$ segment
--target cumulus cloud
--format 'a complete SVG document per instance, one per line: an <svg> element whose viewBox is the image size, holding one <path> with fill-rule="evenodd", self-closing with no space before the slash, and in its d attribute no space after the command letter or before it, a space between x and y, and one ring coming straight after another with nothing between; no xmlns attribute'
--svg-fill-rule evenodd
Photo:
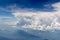
<svg viewBox="0 0 60 40"><path fill-rule="evenodd" d="M60 28L60 20L59 22L60 18L60 13L59 15L60 11L60 6L59 8L60 3L56 3L51 5L55 8L53 9L57 11L51 12L46 12L34 11L36 12L32 11L28 11L27 9L23 10L23 9L18 10L13 13L12 14L17 18L18 22L16 25L19 27L28 28L30 28L36 30L59 30Z"/></svg>
<svg viewBox="0 0 60 40"><path fill-rule="evenodd" d="M45 40L50 39L50 40L59 40L60 38L59 37L60 36L59 34L60 34L60 8L59 5L60 5L60 3L55 3L55 4L52 4L53 7L53 6L55 11L52 12L30 11L29 9L16 9L14 8L15 6L14 7L12 6L14 9L13 8L11 12L12 12L12 15L14 15L15 18L17 19L16 21L5 22L5 25L7 23L9 27L11 23L12 25L16 25L10 28L10 27L7 28L6 26L6 29L4 28L4 25L2 29L4 33L5 32L4 30L8 29L7 31L9 31L9 28L12 33L12 29L14 29L13 31L15 32L16 29L18 30L18 29L22 29L23 28L24 31L26 31L27 30L27 32L40 37L41 35L42 39L45 39ZM11 36L9 38L13 35L14 33L11 34ZM11 7L9 7L7 9L11 8ZM32 29L32 30L29 30L29 29ZM51 32L51 31L54 31L54 32ZM31 10L33 10L32 8ZM9 10L8 12L10 12ZM15 27L15 29L13 27ZM13 37L15 38L14 36ZM51 37L54 36L54 37ZM44 38L47 38L47 39ZM25 29L27 29L25 30ZM34 30L36 30L34 31ZM59 30L57 31L57 30ZM53 35L51 36L51 35ZM5 9L4 9L5 10ZM1 26L2 27L2 26ZM6 36L6 35L5 35ZM8 37L8 36L7 36Z"/></svg>

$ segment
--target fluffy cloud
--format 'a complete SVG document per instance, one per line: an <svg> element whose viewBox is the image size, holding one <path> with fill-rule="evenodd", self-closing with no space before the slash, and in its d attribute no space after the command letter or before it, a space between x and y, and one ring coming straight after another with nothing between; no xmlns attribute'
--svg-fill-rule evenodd
<svg viewBox="0 0 60 40"><path fill-rule="evenodd" d="M60 5L60 3L55 3L55 4L52 4L53 7L53 6L55 11L52 12L41 12L41 11L35 11L35 12L34 11L29 11L25 9L25 10L23 10L22 9L19 11L19 10L15 11L14 13L12 13L17 19L18 21L16 25L18 28L20 28L20 29L23 28L24 31L27 31L29 33L33 34L34 35L41 37L43 40L46 39L46 40L60 40L59 36L60 37L59 33L60 34L60 8L59 5ZM22 10L22 11L21 11Z"/></svg>
<svg viewBox="0 0 60 40"><path fill-rule="evenodd" d="M6 33L7 34L7 32L8 32L8 35L4 35L2 34L2 36L5 36L6 37L7 36L8 37L8 35L9 35L9 39L11 37L11 38L15 38L15 36L13 36L13 34L15 34L16 33L16 30L20 29L19 30L21 29L25 31L27 30L28 33L30 34L30 33L34 35L41 37L43 40L45 39L45 40L49 39L49 40L59 40L60 38L59 39L60 35L59 34L60 34L60 8L59 5L60 5L60 3L55 3L55 4L52 4L53 7L53 6L55 11L52 12L30 11L28 9L17 9L17 10L12 9L13 12L12 12L12 15L14 15L14 16L17 20L15 21L6 22L4 23L5 25L0 25L1 27L2 32L5 34ZM51 31L54 31L54 32L51 32ZM7 26L6 24L8 24ZM14 25L13 27L12 25ZM5 28L4 26L6 26ZM9 33L11 34L9 35ZM8 27L8 26L10 26ZM27 29L25 30L25 29ZM12 30L14 30L12 31ZM8 31L6 32L6 31ZM10 36L10 35L12 35ZM15 6L14 6L15 7ZM7 9L8 9L8 8ZM13 11L14 10L14 11ZM8 17L9 18L9 17ZM11 24L11 25L10 25ZM15 28L14 28L15 27ZM25 36L24 37L25 37Z"/></svg>
<svg viewBox="0 0 60 40"><path fill-rule="evenodd" d="M12 14L17 18L18 22L16 25L23 28L30 28L36 30L59 30L60 28L60 20L59 22L60 18L60 6L59 8L60 3L56 3L51 5L55 8L53 9L57 11L51 12L46 12L34 11L36 12L32 11L29 11L25 9L25 10L20 9L22 10L18 10L13 13Z"/></svg>

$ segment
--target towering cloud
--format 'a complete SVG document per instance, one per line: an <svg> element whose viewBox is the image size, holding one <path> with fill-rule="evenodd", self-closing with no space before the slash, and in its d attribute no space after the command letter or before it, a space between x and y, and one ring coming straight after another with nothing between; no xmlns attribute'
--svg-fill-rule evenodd
<svg viewBox="0 0 60 40"><path fill-rule="evenodd" d="M60 0L0 0L0 40L60 40Z"/></svg>
<svg viewBox="0 0 60 40"><path fill-rule="evenodd" d="M60 6L59 8L60 3L56 3L51 5L53 6L55 11L51 12L47 12L35 11L30 11L26 9L22 10L24 9L17 10L13 13L12 14L17 18L18 22L16 25L20 27L26 28L30 28L36 30L50 30L48 31L53 30L59 30L60 28L60 20L59 22L60 18Z"/></svg>

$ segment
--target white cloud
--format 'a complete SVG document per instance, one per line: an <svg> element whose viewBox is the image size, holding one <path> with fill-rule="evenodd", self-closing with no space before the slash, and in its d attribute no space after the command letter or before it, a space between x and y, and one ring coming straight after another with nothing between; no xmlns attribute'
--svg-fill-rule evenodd
<svg viewBox="0 0 60 40"><path fill-rule="evenodd" d="M40 37L41 36L44 39L44 38L51 39L51 40L59 40L60 39L59 37L60 37L60 3L55 3L55 4L52 4L53 7L54 7L54 10L57 10L53 12L40 12L40 11L35 11L34 13L33 11L29 11L27 9L21 9L20 10L18 9L18 10L13 11L14 9L12 9L13 12L12 12L12 15L14 15L17 19L16 21L5 22L4 24L2 23L1 24L3 24L3 28L0 29L4 31L6 30L9 31L9 29L12 31L12 30L15 31L15 29L19 30L18 29L20 29L23 28L24 32L26 27L26 30L30 33L34 35L36 35ZM8 26L12 25L11 29L10 27L4 27L6 25L8 24ZM0 18L9 18L10 19L10 17L0 17ZM33 29L33 30L29 30L29 28ZM33 30L36 30L36 31L33 31ZM47 31L50 31L50 32L47 32ZM54 32L51 32L51 31L54 31ZM7 9L10 8L8 7ZM14 27L16 28L14 29ZM58 32L57 30L59 30ZM13 6L10 6L13 7ZM2 27L1 25L0 26ZM6 24L4 25L4 24ZM37 30L39 30L37 31ZM42 30L40 31L40 30ZM14 7L15 7L15 6ZM5 10L5 9L4 9ZM8 10L7 11L8 11ZM14 30L13 30L14 29ZM56 31L55 31L56 30ZM7 32L6 33L7 33ZM10 32L11 33L11 32ZM13 34L13 33L12 34Z"/></svg>
<svg viewBox="0 0 60 40"><path fill-rule="evenodd" d="M56 11L52 12L44 12L36 11L36 12L25 10L27 9L24 10L20 9L21 11L18 10L13 13L12 14L17 18L18 22L16 25L19 25L20 27L27 28L31 28L37 30L59 30L60 28L60 20L59 22L60 18L60 6L59 8L60 3L54 3L56 4L52 4L52 5ZM22 27L22 25L23 25L23 26Z"/></svg>

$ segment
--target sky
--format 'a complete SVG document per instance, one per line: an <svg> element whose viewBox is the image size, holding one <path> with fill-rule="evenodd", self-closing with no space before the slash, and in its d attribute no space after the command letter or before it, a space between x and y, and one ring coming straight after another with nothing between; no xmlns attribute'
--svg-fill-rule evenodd
<svg viewBox="0 0 60 40"><path fill-rule="evenodd" d="M0 0L0 40L60 40L60 0Z"/></svg>

